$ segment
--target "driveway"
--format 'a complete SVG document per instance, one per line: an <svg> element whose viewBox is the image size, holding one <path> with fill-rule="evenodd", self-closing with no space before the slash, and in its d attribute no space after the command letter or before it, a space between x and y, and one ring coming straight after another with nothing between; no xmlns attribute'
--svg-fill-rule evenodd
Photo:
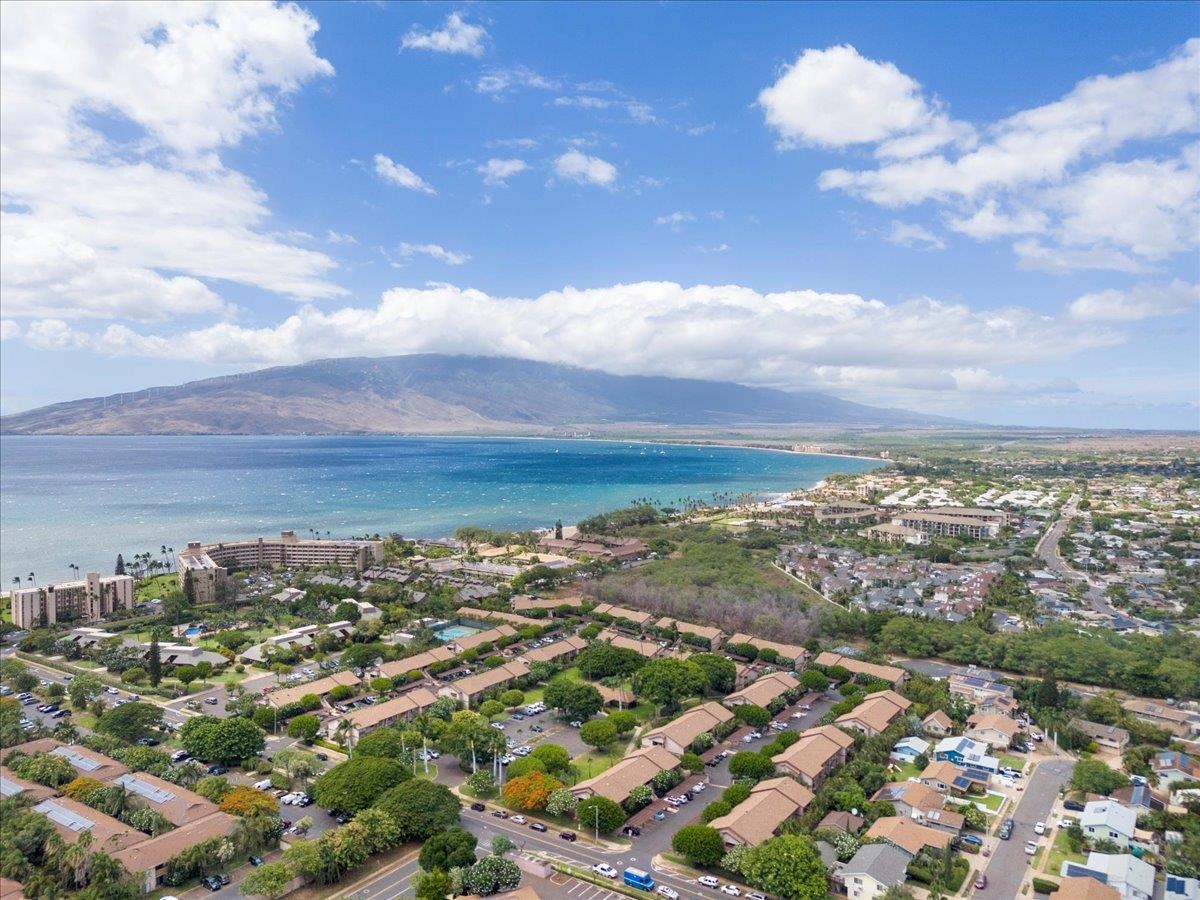
<svg viewBox="0 0 1200 900"><path fill-rule="evenodd" d="M985 892L979 892L979 897L1017 897L1021 895L1020 887L1028 874L1031 858L1024 850L1027 841L1036 841L1044 848L1049 846L1049 838L1046 834L1039 838L1034 831L1034 826L1038 821L1049 822L1052 809L1064 785L1068 782L1074 767L1074 760L1056 758L1040 763L1032 776L1028 778L1023 798L1010 816L1015 823L1011 840L998 842L986 870L989 884Z"/></svg>

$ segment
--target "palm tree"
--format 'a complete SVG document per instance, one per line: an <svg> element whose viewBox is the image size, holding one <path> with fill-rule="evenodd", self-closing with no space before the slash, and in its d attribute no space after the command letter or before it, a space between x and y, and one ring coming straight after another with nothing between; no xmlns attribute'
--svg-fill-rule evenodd
<svg viewBox="0 0 1200 900"><path fill-rule="evenodd" d="M66 845L61 852L61 857L64 867L70 871L75 884L82 887L87 881L87 874L92 854L91 850L92 832L88 829L80 833L79 837L74 843Z"/></svg>
<svg viewBox="0 0 1200 900"><path fill-rule="evenodd" d="M79 571L79 565L71 563L67 566L72 570L74 574L76 579L78 579Z"/></svg>
<svg viewBox="0 0 1200 900"><path fill-rule="evenodd" d="M31 586L35 584L35 572L30 572L27 577L28 580Z"/></svg>
<svg viewBox="0 0 1200 900"><path fill-rule="evenodd" d="M22 581L21 576L16 576L12 579L14 585L16 589L20 588Z"/></svg>

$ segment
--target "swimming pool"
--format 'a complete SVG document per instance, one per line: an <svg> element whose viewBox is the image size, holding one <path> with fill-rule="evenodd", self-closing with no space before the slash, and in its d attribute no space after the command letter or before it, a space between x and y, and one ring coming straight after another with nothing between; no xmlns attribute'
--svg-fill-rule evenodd
<svg viewBox="0 0 1200 900"><path fill-rule="evenodd" d="M440 641L445 642L454 641L475 634L480 633L482 629L465 625L449 625L434 631Z"/></svg>
<svg viewBox="0 0 1200 900"><path fill-rule="evenodd" d="M189 626L184 632L184 636L191 638L202 634L205 629L201 626Z"/></svg>

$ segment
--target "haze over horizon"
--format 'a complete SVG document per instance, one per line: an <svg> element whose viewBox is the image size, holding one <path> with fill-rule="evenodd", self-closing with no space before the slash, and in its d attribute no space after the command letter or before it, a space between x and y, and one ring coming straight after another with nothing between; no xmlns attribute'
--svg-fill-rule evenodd
<svg viewBox="0 0 1200 900"><path fill-rule="evenodd" d="M680 376L832 395L860 403L1001 424L1194 429L1200 426L1200 5L1168 3L1066 5L500 4L5 4L0 59L2 218L0 409L6 415L46 404L327 357L437 353L506 356L627 374Z"/></svg>

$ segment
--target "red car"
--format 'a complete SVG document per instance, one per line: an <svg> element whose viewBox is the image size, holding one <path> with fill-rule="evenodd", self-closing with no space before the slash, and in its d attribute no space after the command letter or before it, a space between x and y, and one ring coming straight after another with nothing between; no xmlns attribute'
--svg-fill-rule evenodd
<svg viewBox="0 0 1200 900"><path fill-rule="evenodd" d="M986 888L988 882L985 874L980 874L977 878L974 884L974 888L977 890L982 890Z"/></svg>

